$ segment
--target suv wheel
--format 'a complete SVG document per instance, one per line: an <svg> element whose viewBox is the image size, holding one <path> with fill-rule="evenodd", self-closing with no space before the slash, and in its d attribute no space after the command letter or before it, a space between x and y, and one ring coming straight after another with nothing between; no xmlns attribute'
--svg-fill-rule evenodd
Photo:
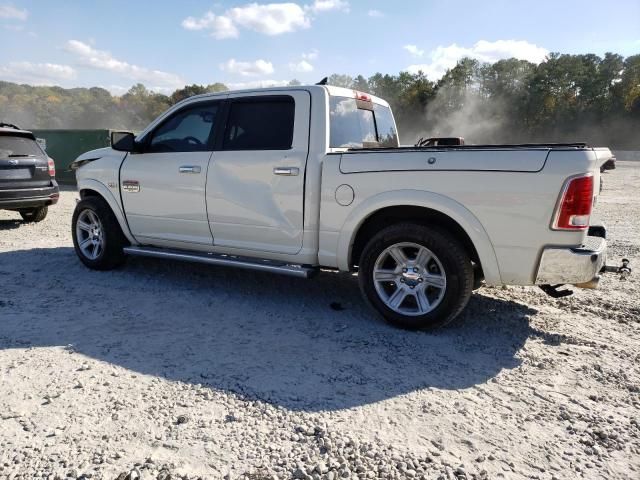
<svg viewBox="0 0 640 480"><path fill-rule="evenodd" d="M35 208L27 210L22 210L19 212L24 222L30 223L35 222L39 222L43 221L46 217L48 213L48 206L43 206L41 207Z"/></svg>
<svg viewBox="0 0 640 480"><path fill-rule="evenodd" d="M72 231L73 241L76 253L83 264L92 269L99 270L109 270L117 267L123 263L125 259L123 250L126 240L115 216L106 202L101 197L88 197L77 203L72 220Z"/></svg>
<svg viewBox="0 0 640 480"><path fill-rule="evenodd" d="M468 255L458 240L447 231L415 224L398 224L386 228L375 235L363 249L359 267L359 283L364 297L386 320L400 327L410 329L435 328L447 324L461 312L470 298L474 279L472 264Z"/></svg>

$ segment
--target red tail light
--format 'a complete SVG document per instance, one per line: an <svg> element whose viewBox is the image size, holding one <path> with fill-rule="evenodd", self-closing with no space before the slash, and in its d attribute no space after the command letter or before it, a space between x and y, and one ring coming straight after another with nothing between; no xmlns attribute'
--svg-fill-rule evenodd
<svg viewBox="0 0 640 480"><path fill-rule="evenodd" d="M55 168L55 164L53 159L49 157L48 160L48 170L50 177L55 177L56 172Z"/></svg>
<svg viewBox="0 0 640 480"><path fill-rule="evenodd" d="M558 230L583 230L589 227L589 220L592 209L594 184L592 174L571 178L565 184L560 201L556 209L556 214L552 228Z"/></svg>
<svg viewBox="0 0 640 480"><path fill-rule="evenodd" d="M365 93L357 91L354 90L355 99L363 101L370 102L372 101L371 96Z"/></svg>

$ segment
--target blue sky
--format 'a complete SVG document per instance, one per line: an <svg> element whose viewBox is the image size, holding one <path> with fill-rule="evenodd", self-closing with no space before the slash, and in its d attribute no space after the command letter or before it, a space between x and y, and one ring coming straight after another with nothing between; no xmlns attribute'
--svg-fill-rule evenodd
<svg viewBox="0 0 640 480"><path fill-rule="evenodd" d="M607 50L625 55L640 54L640 0L612 0L603 2L565 0L507 1L451 1L314 0L284 3L182 0L166 1L99 0L89 1L0 0L0 79L31 84L52 84L64 86L102 86L119 95L138 81L158 91L169 92L186 84L223 82L233 87L280 84L295 78L305 83L314 83L330 73L369 74L423 70L435 80L464 55L487 61L513 56L539 62L549 52L604 54Z"/></svg>

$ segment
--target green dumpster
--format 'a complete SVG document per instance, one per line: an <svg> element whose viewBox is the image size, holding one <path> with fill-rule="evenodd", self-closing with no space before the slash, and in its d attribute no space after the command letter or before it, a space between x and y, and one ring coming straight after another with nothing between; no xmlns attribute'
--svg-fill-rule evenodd
<svg viewBox="0 0 640 480"><path fill-rule="evenodd" d="M45 129L32 131L46 151L49 156L54 159L56 166L56 179L61 183L75 184L75 172L69 170L69 165L81 154L87 151L110 146L110 134L111 130L87 130Z"/></svg>

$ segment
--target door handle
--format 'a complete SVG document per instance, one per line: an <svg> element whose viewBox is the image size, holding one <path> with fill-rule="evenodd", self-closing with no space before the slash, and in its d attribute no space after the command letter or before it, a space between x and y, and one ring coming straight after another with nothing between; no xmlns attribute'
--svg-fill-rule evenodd
<svg viewBox="0 0 640 480"><path fill-rule="evenodd" d="M201 167L199 166L183 166L179 167L179 172L182 173L198 174L201 173Z"/></svg>
<svg viewBox="0 0 640 480"><path fill-rule="evenodd" d="M272 170L275 175L290 176L297 176L299 173L299 168L295 167L276 167Z"/></svg>

